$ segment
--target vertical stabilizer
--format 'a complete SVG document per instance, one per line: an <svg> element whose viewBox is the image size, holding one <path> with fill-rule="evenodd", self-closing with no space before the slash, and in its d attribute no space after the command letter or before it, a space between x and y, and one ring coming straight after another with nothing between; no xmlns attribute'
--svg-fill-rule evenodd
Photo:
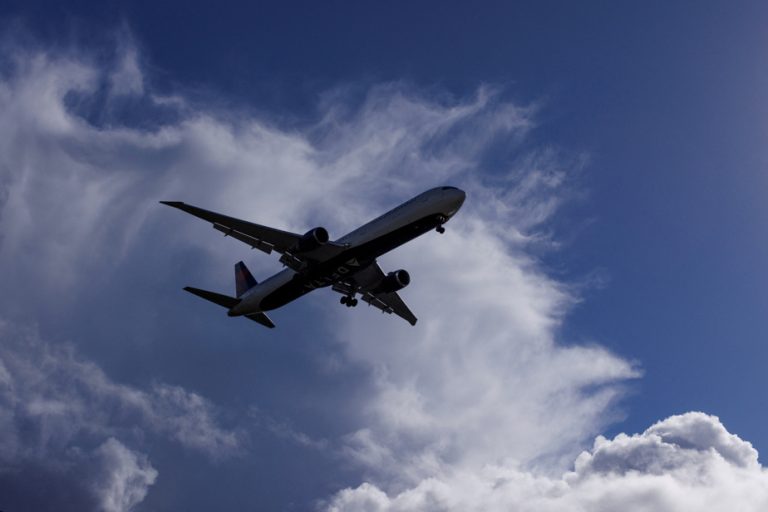
<svg viewBox="0 0 768 512"><path fill-rule="evenodd" d="M257 284L257 282L242 261L235 264L236 294L237 297L241 297L244 293Z"/></svg>

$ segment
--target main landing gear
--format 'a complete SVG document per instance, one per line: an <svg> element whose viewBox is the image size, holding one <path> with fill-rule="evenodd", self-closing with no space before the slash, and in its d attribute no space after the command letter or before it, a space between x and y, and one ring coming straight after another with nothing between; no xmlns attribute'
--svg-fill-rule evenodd
<svg viewBox="0 0 768 512"><path fill-rule="evenodd" d="M342 296L340 300L340 303L347 306L348 307L355 307L358 303L358 299L357 299L350 295L351 296Z"/></svg>

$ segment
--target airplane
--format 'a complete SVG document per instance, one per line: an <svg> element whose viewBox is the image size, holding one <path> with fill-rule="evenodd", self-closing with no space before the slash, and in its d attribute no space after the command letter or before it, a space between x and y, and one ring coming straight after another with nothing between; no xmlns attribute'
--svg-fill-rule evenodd
<svg viewBox="0 0 768 512"><path fill-rule="evenodd" d="M230 317L242 316L272 329L275 325L265 312L276 309L316 289L330 286L332 290L341 294L340 303L351 308L358 304L357 294L364 301L385 313L396 314L414 326L418 320L396 292L410 284L410 273L402 269L385 274L377 262L376 258L433 229L442 234L446 230L443 226L461 207L466 197L465 192L453 186L442 186L424 192L335 241L331 241L327 229L318 226L301 235L245 221L176 201L160 201L160 203L176 208L212 223L214 229L268 254L274 251L282 255L279 260L286 268L259 284L242 261L235 264L235 297L187 286L184 290L226 308Z"/></svg>

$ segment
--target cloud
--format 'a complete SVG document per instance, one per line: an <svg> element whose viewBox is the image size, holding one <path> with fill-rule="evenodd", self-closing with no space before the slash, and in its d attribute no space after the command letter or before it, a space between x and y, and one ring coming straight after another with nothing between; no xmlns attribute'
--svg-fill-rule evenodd
<svg viewBox="0 0 768 512"><path fill-rule="evenodd" d="M11 510L96 510L106 512L128 512L144 499L150 487L156 480L158 473L149 462L146 455L130 449L114 438L109 438L99 446L89 451L72 446L64 459L60 454L50 453L51 460L15 461L10 467L5 460L0 461L0 486L4 508Z"/></svg>
<svg viewBox="0 0 768 512"><path fill-rule="evenodd" d="M693 412L683 415L673 416L652 426L642 434L629 437L623 434L610 441L602 437L598 437L591 452L585 452L576 460L576 469L574 474L581 478L596 474L615 474L622 475L633 472L661 475L689 466L700 466L696 459L710 459L714 457L723 460L734 467L752 469L759 469L758 454L751 444L728 432L717 418L698 412Z"/></svg>
<svg viewBox="0 0 768 512"><path fill-rule="evenodd" d="M101 507L104 512L117 512L128 511L143 500L147 493L149 488L156 480L158 473L149 463L146 456L132 452L114 438L109 438L96 450L96 454L102 467L97 472L98 477L94 485L95 490L101 502Z"/></svg>
<svg viewBox="0 0 768 512"><path fill-rule="evenodd" d="M2 388L4 440L0 453L6 460L21 457L44 457L49 450L61 450L80 435L110 435L137 426L166 435L184 446L198 450L212 457L233 455L240 447L240 433L221 428L214 418L214 407L202 397L176 386L156 384L146 391L114 382L94 363L79 358L71 345L45 343L33 330L16 328L4 321L0 326L0 333L3 343L0 349L0 373Z"/></svg>
<svg viewBox="0 0 768 512"><path fill-rule="evenodd" d="M480 87L472 97L435 99L405 84L383 84L356 95L342 88L325 94L316 119L288 128L249 113L196 104L179 94L171 101L157 99L131 45L117 52L117 62L103 67L85 57L48 51L16 54L0 82L0 266L4 270L1 304L9 319L1 352L0 458L10 479L38 470L62 488L67 468L87 463L112 467L78 499L119 510L141 503L157 476L148 456L137 450L143 436L160 436L213 458L239 453L249 433L220 426L216 407L200 393L163 383L140 389L112 381L97 362L78 356L78 345L55 345L9 323L27 317L56 326L47 313L77 316L77 300L93 287L132 292L135 276L112 275L113 267L140 260L154 280L191 254L202 259L200 280L217 279L244 247L233 240L220 241L206 225L157 206L157 199L179 200L300 233L321 223L336 237L429 187L449 183L466 189L469 199L443 235L429 234L380 259L385 269L408 268L414 281L401 294L421 319L416 327L366 308L342 309L326 290L289 307L323 313L302 318L333 363L317 362L330 376L341 367L354 367L364 376L334 390L353 405L323 410L343 433L334 439L277 411L265 410L259 426L309 449L333 450L360 472L360 480L328 501L330 510L614 510L625 502L639 510L649 503L659 510L690 510L694 504L724 503L699 482L749 503L764 503L764 473L748 444L727 432L715 417L691 414L664 420L641 435L597 440L592 450L579 455L586 442L622 415L616 407L626 381L641 375L636 365L598 345L577 345L561 338L564 319L578 298L571 287L552 278L535 254L558 244L548 233L558 207L572 192L571 179L586 159L530 143L538 108L508 101L493 87ZM105 301L87 313L112 319L110 330L133 327ZM277 265L267 257L248 260L257 276L273 272ZM172 338L172 329L147 322L150 340ZM182 357L158 362L161 369L190 368ZM352 403L355 386L366 389L365 399ZM221 338L233 322L221 316ZM285 368L298 381L302 369Z"/></svg>
<svg viewBox="0 0 768 512"><path fill-rule="evenodd" d="M611 441L599 436L591 450L583 452L576 460L574 470L558 478L537 475L514 465L488 465L477 471L458 470L423 480L413 487L394 493L388 493L369 483L339 492L327 505L327 510L336 512L365 510L369 512L444 511L499 511L514 510L537 512L565 510L598 512L615 510L673 512L704 510L715 512L728 510L759 511L768 506L768 472L758 464L756 452L749 443L727 432L717 417L695 412L664 419L641 434L633 435L620 434Z"/></svg>
<svg viewBox="0 0 768 512"><path fill-rule="evenodd" d="M127 121L105 125L93 122L89 98L99 93L106 74L86 61L40 53L19 60L0 100L9 113L0 126L6 151L0 152L7 198L0 214L0 225L5 235L0 251L0 264L16 269L7 284L20 297L28 296L27 289L46 289L58 309L58 298L77 291L95 275L124 258L141 258L155 244L135 243L156 225L156 199L177 199L300 232L324 219L337 236L428 187L451 182L469 191L467 204L444 237L426 236L382 260L386 267L405 266L412 272L414 285L402 293L422 319L416 330L394 318L341 309L326 297L314 299L333 325L342 359L369 372L373 392L358 417L346 420L359 425L340 440L341 450L379 481L401 486L454 466L478 467L491 461L512 458L526 463L542 457L561 457L616 416L606 412L622 392L618 382L638 375L634 366L599 347L562 346L555 337L564 314L575 300L567 287L549 278L528 249L544 239L537 232L567 193L568 174L580 164L546 148L523 149L537 109L506 102L493 88L480 88L474 97L438 102L403 84L381 85L366 92L358 105L347 104L343 92L327 95L320 118L302 131L288 130L247 115L202 108L188 109L150 129ZM138 398L134 410L149 423L193 448L211 440L227 449L227 435L199 434L206 422L195 421L196 400L164 386ZM216 265L231 264L230 246L214 245L198 234L202 225L165 213L164 251L202 249ZM175 420L156 420L153 410L173 411L167 400L186 408ZM109 74L110 80L125 80L127 89L134 90L135 75ZM148 116L166 106L144 105ZM515 158L493 158L516 153Z"/></svg>
<svg viewBox="0 0 768 512"><path fill-rule="evenodd" d="M142 95L144 91L144 77L140 67L138 50L129 32L125 29L118 38L116 61L116 65L109 77L110 89L111 94L118 95Z"/></svg>
<svg viewBox="0 0 768 512"><path fill-rule="evenodd" d="M46 343L31 329L21 329L3 320L0 328L0 489L30 489L17 483L33 474L36 479L49 482L54 489L72 486L66 494L75 494L83 510L91 509L91 497L106 511L128 510L143 499L158 474L146 456L127 447L119 438L140 445L147 435L163 436L215 459L236 455L244 440L240 432L221 428L216 421L214 407L203 398L180 387L158 384L146 391L114 382L96 365L79 357L71 345ZM57 493L52 493L50 503L54 503Z"/></svg>
<svg viewBox="0 0 768 512"><path fill-rule="evenodd" d="M415 310L421 313L420 328L409 332L398 323L373 319L369 312L349 319L342 334L350 357L374 368L376 390L366 409L366 427L349 437L349 451L375 473L389 472L397 480L408 474L417 479L455 465L474 467L511 457L524 464L546 456L559 457L576 448L584 437L598 432L606 420L606 412L623 391L617 383L638 374L633 365L596 346L564 346L556 342L556 329L572 298L566 289L546 276L530 258L506 245L470 207L449 225L450 233L436 240L417 242L401 251L401 261L408 266L415 286L404 293ZM376 329L371 330L367 323L376 321Z"/></svg>

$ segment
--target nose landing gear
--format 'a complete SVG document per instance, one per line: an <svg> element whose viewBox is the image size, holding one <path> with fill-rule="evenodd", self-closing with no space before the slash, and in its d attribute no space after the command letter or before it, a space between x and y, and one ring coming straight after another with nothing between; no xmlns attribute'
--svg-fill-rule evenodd
<svg viewBox="0 0 768 512"><path fill-rule="evenodd" d="M442 234L446 231L442 224L444 224L448 219L444 216L441 215L437 217L437 221L439 222L438 226L434 229L439 233Z"/></svg>

